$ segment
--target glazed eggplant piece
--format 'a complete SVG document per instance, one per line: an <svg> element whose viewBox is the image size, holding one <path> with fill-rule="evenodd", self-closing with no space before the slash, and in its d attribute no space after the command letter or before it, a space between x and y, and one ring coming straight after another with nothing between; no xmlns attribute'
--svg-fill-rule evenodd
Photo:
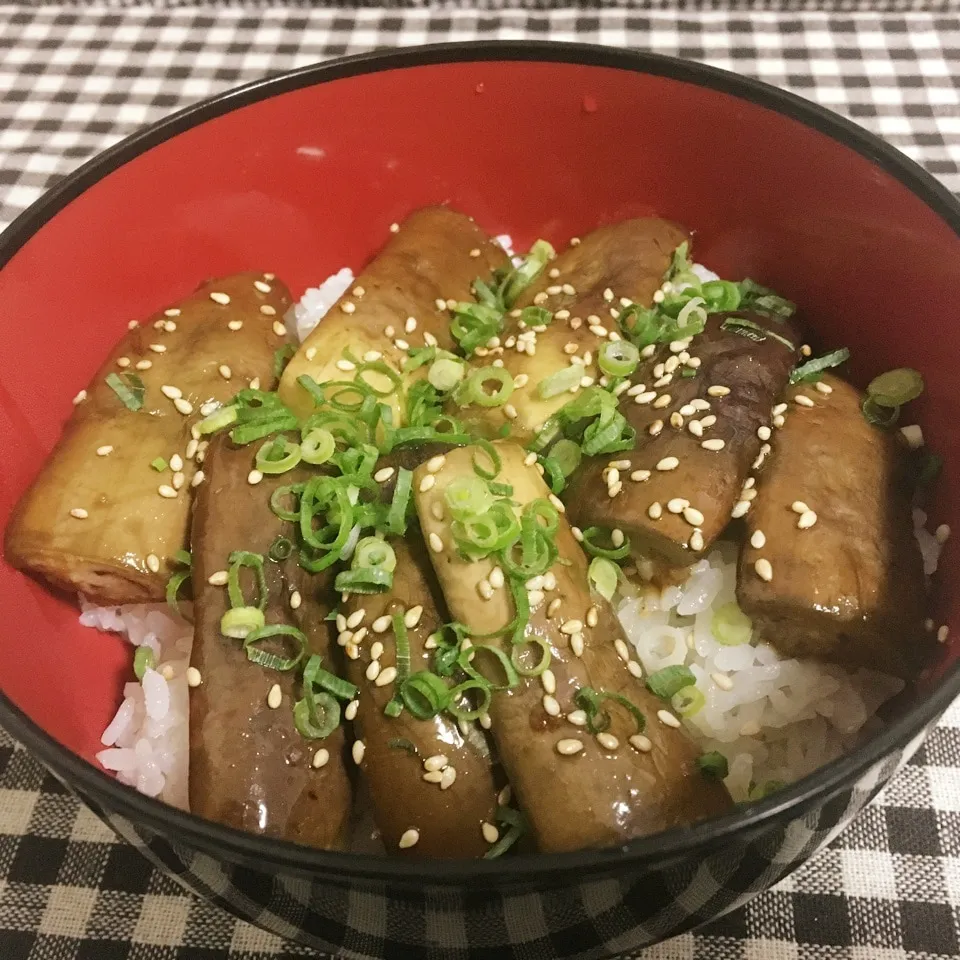
<svg viewBox="0 0 960 960"><path fill-rule="evenodd" d="M351 788L344 761L345 736L342 724L323 740L306 740L295 728L293 706L300 694L297 671L274 671L249 661L241 641L221 634L221 618L230 606L223 575L232 551L248 551L263 556L267 592L266 623L296 626L307 636L307 654L319 654L330 671L336 648L329 620L332 574L310 575L300 568L296 551L280 563L269 559L271 547L281 534L294 539L292 526L276 516L268 503L273 489L307 479L312 473L301 468L251 484L247 479L254 462L254 447L236 447L224 436L211 443L204 466L208 478L199 488L192 531L195 635L191 664L200 674L200 685L190 695L190 803L193 814L254 833L281 838L320 848L340 848L346 843L351 807ZM257 588L245 577L240 582L248 601ZM282 698L276 707L267 701L276 683Z"/></svg>
<svg viewBox="0 0 960 960"><path fill-rule="evenodd" d="M318 383L351 379L349 364L375 354L395 370L401 372L410 348L434 345L453 351L448 303L471 300L474 279L491 277L494 270L509 263L505 252L468 217L447 207L422 208L409 216L379 254L356 279L355 284L305 340L285 370L279 389L281 399L301 417L311 414L314 404L309 394L296 380L306 374ZM426 375L426 364L403 377L406 382ZM364 375L373 381L377 373Z"/></svg>
<svg viewBox="0 0 960 960"><path fill-rule="evenodd" d="M282 324L274 328L291 303L286 287L270 275L249 272L205 283L191 296L139 324L132 324L90 383L75 399L75 408L54 451L16 509L6 532L5 554L10 563L101 605L162 600L172 554L186 546L195 462L191 455L191 431L206 403L225 401L252 381L272 382L274 351L284 343Z"/></svg>
<svg viewBox="0 0 960 960"><path fill-rule="evenodd" d="M621 298L648 307L669 266L674 249L690 238L687 232L677 225L659 218L631 219L600 228L560 254L518 298L513 313L530 306L543 307L555 316L544 329L530 329L521 318L513 315L501 339L506 348L502 355L504 368L521 382L510 398L513 412L507 406L490 408L481 415L490 433L509 421L512 439L526 445L539 427L572 397L567 389L545 399L540 395L543 383L554 374L582 360L582 375L596 380L600 375L597 365L598 350L618 324L610 312L622 310Z"/></svg>
<svg viewBox="0 0 960 960"><path fill-rule="evenodd" d="M861 410L862 394L843 380L827 374L819 383L793 385L784 397L783 427L775 435L774 449L757 480L757 494L745 518L747 532L738 570L738 602L763 637L786 656L809 656L913 679L928 659L933 641L922 628L926 593L920 552L913 536L910 481L903 451L892 435L868 423Z"/></svg>
<svg viewBox="0 0 960 960"><path fill-rule="evenodd" d="M691 340L664 346L632 375L634 385L622 395L619 409L636 432L636 450L587 459L577 471L565 496L573 520L583 529L593 526L622 529L640 553L657 555L674 564L688 564L707 551L731 520L751 469L769 450L771 408L788 382L798 340L790 324L763 316L716 314L709 316L704 332ZM685 355L699 364L688 368L676 358ZM682 376L683 369L696 373L693 377Z"/></svg>
<svg viewBox="0 0 960 960"><path fill-rule="evenodd" d="M516 687L493 693L489 713L497 751L541 851L567 851L612 845L728 810L732 801L721 783L706 779L695 766L699 750L681 729L664 723L657 714L664 707L628 669L629 652L621 628L609 604L589 587L586 560L562 514L553 537L559 554L532 598L530 619L524 637L550 650L549 670L538 678L521 676ZM477 635L502 631L515 615L510 587L496 587L495 559L468 560L461 556L453 542L446 493L453 480L475 477L474 456L487 465L486 452L478 446L451 450L439 471L421 465L414 477L417 511L430 548L430 556L452 615ZM501 442L494 445L502 462L496 480L512 487L511 499L522 507L549 497L545 484L519 445ZM574 697L585 689L626 698L647 720L641 735L633 711L608 698L602 701L611 723L597 738L588 733Z"/></svg>
<svg viewBox="0 0 960 960"><path fill-rule="evenodd" d="M383 712L396 693L396 683L386 681L396 672L397 652L394 618L399 617L408 642L411 673L431 669L432 657L424 643L445 621L438 602L434 575L418 532L410 532L406 539L390 540L397 559L392 586L387 593L369 595L353 594L341 609L351 627L341 635L348 651L347 676L359 689L354 730L365 746L361 768L370 791L374 818L388 853L407 856L444 858L481 857L491 848L482 831L491 831L496 820L498 788L489 748L480 729L471 724L464 735L454 718L445 713L421 721L405 709L395 718ZM416 831L418 842L410 844L410 831Z"/></svg>

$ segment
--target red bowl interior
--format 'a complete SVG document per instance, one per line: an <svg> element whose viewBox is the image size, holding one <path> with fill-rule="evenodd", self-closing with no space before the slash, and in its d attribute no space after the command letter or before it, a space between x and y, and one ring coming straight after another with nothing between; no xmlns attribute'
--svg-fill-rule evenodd
<svg viewBox="0 0 960 960"><path fill-rule="evenodd" d="M669 77L574 63L494 62L449 63L390 69L305 87L251 103L174 135L107 174L52 216L0 270L3 334L0 338L0 528L53 445L77 393L131 318L140 318L213 275L248 269L275 270L297 294L342 266L357 268L383 244L389 224L423 204L447 202L469 212L490 232L509 232L521 247L541 235L557 243L618 218L655 212L696 229L696 257L725 276L750 275L799 302L813 343L853 348L852 373L858 380L892 366L911 365L924 372L928 391L910 412L947 464L933 521L960 526L955 485L960 456L953 364L960 339L952 293L960 287L960 240L952 227L893 175L864 155L804 123L749 100ZM74 606L8 566L0 563L0 689L37 724L73 751L90 760L117 705L130 651L122 641L79 627ZM943 589L937 620L956 624L960 594ZM939 581L954 583L959 554L946 550Z"/></svg>

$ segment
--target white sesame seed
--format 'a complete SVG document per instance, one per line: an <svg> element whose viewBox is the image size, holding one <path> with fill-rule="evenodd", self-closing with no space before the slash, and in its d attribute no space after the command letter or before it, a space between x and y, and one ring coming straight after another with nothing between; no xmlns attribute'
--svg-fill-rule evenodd
<svg viewBox="0 0 960 960"><path fill-rule="evenodd" d="M355 699L350 701L344 709L344 716L349 721L353 721L357 715L359 707L359 701Z"/></svg>
<svg viewBox="0 0 960 960"><path fill-rule="evenodd" d="M415 605L407 610L404 616L404 620L405 626L409 629L415 628L419 623L423 613L423 605Z"/></svg>
<svg viewBox="0 0 960 960"><path fill-rule="evenodd" d="M222 292L214 291L209 294L211 300L221 305L227 305L232 301L228 294Z"/></svg>
<svg viewBox="0 0 960 960"><path fill-rule="evenodd" d="M174 400L173 403L178 412L185 416L188 416L192 414L194 410L193 405L187 400L181 397Z"/></svg>
<svg viewBox="0 0 960 960"><path fill-rule="evenodd" d="M365 608L359 608L349 615L346 620L346 626L350 629L355 629L362 623L365 618L366 614Z"/></svg>
<svg viewBox="0 0 960 960"><path fill-rule="evenodd" d="M175 490L180 490L183 486L185 482L185 474L181 471L177 471L173 473L171 484Z"/></svg>
<svg viewBox="0 0 960 960"><path fill-rule="evenodd" d="M371 660L368 665L365 672L366 679L370 681L376 681L381 673L381 665L379 660Z"/></svg>
<svg viewBox="0 0 960 960"><path fill-rule="evenodd" d="M642 482L648 480L652 473L649 470L639 469L630 473L630 480L637 482Z"/></svg>
<svg viewBox="0 0 960 960"><path fill-rule="evenodd" d="M336 617L336 624L338 631L342 632L347 629L346 617L342 614L338 613Z"/></svg>
<svg viewBox="0 0 960 960"><path fill-rule="evenodd" d="M562 604L561 598L555 598L549 603L547 610L547 617L550 618L556 614Z"/></svg>
<svg viewBox="0 0 960 960"><path fill-rule="evenodd" d="M619 748L620 744L618 738L612 734L604 732L602 732L596 735L596 740L602 748L609 751L613 751Z"/></svg>
<svg viewBox="0 0 960 960"><path fill-rule="evenodd" d="M451 765L444 768L442 772L439 786L441 790L446 790L450 788L455 781L457 776L456 768ZM488 729L490 725L488 715L484 714L480 718L481 725ZM485 718L487 722L485 726L484 722Z"/></svg>
<svg viewBox="0 0 960 960"><path fill-rule="evenodd" d="M754 565L755 571L758 577L766 582L770 582L773 577L773 572L771 562L765 558L759 558Z"/></svg>
<svg viewBox="0 0 960 960"><path fill-rule="evenodd" d="M281 337L285 337L287 334L287 327L280 321L278 320L273 322L272 327L273 331L277 336Z"/></svg>
<svg viewBox="0 0 960 960"><path fill-rule="evenodd" d="M352 639L352 643L359 644L366 635L368 631L366 627L361 627L360 629L356 630L354 634Z"/></svg>
<svg viewBox="0 0 960 960"><path fill-rule="evenodd" d="M937 634L937 641L942 644L946 642L948 638L949 634L949 628L946 624L939 627Z"/></svg>
<svg viewBox="0 0 960 960"><path fill-rule="evenodd" d="M449 761L445 755L441 754L435 754L423 761L424 770L431 771L440 771L448 765Z"/></svg>
<svg viewBox="0 0 960 960"><path fill-rule="evenodd" d="M687 506L682 511L684 519L692 526L698 527L703 525L705 519L703 513L691 506Z"/></svg>
<svg viewBox="0 0 960 960"><path fill-rule="evenodd" d="M145 359L138 361L135 365L136 370L146 370L151 368L153 364L150 360Z"/></svg>
<svg viewBox="0 0 960 960"><path fill-rule="evenodd" d="M317 352L317 347L309 347L305 353L306 358L308 361L312 361L315 359Z"/></svg>
<svg viewBox="0 0 960 960"><path fill-rule="evenodd" d="M125 357L121 357L116 360L117 366L123 368L129 367L131 362L129 358Z"/></svg>
<svg viewBox="0 0 960 960"><path fill-rule="evenodd" d="M356 365L352 362L346 359L341 359L336 362L336 367L340 370L346 372L352 371L356 369Z"/></svg>
<svg viewBox="0 0 960 960"><path fill-rule="evenodd" d="M282 702L282 691L279 684L275 683L270 689L267 696L267 704L270 709L278 709Z"/></svg>
<svg viewBox="0 0 960 960"><path fill-rule="evenodd" d="M617 653L620 658L625 661L629 661L630 657L630 653L625 641L621 638L616 638L614 642L614 646Z"/></svg>
<svg viewBox="0 0 960 960"><path fill-rule="evenodd" d="M656 391L645 391L634 396L634 403L638 405L644 405L652 402L657 396Z"/></svg>
<svg viewBox="0 0 960 960"><path fill-rule="evenodd" d="M641 734L634 734L629 739L629 743L640 752L647 753L652 750L652 741L647 737Z"/></svg>
<svg viewBox="0 0 960 960"><path fill-rule="evenodd" d="M797 527L800 529L808 529L815 525L818 518L816 513L811 510L806 510L800 517L797 523Z"/></svg>
<svg viewBox="0 0 960 960"><path fill-rule="evenodd" d="M751 546L757 549L762 549L766 543L766 537L762 530L756 529L751 536L750 541Z"/></svg>
<svg viewBox="0 0 960 960"><path fill-rule="evenodd" d="M390 628L392 621L391 615L386 614L375 619L371 625L372 631L375 633L381 633L385 632Z"/></svg>
<svg viewBox="0 0 960 960"><path fill-rule="evenodd" d="M103 445L98 447L96 451L97 455L102 457L107 456L115 449L112 445Z"/></svg>
<svg viewBox="0 0 960 960"><path fill-rule="evenodd" d="M374 475L375 482L382 483L390 480L396 470L392 467L386 467L377 471Z"/></svg>
<svg viewBox="0 0 960 960"><path fill-rule="evenodd" d="M397 846L401 849L405 849L413 847L418 843L420 836L419 831L414 828L410 828L403 833ZM397 232L391 228L391 232Z"/></svg>
<svg viewBox="0 0 960 960"><path fill-rule="evenodd" d="M661 409L669 405L672 401L672 397L668 394L663 394L654 401L653 406L654 408Z"/></svg>
<svg viewBox="0 0 960 960"><path fill-rule="evenodd" d="M266 316L276 316L276 309L272 305L266 304L262 304L259 309L260 313Z"/></svg>
<svg viewBox="0 0 960 960"><path fill-rule="evenodd" d="M151 572L156 573L160 571L160 563L159 559L156 555L151 553L146 556L145 561L147 567Z"/></svg>
<svg viewBox="0 0 960 960"><path fill-rule="evenodd" d="M638 679L642 678L643 673L641 665L638 661L630 660L627 664L627 671L633 676Z"/></svg>
<svg viewBox="0 0 960 960"><path fill-rule="evenodd" d="M562 514L566 512L565 506L563 503L555 494L551 493L548 498L551 504Z"/></svg>
<svg viewBox="0 0 960 960"><path fill-rule="evenodd" d="M664 425L663 420L657 419L648 426L647 431L650 436L657 436L662 432Z"/></svg>
<svg viewBox="0 0 960 960"><path fill-rule="evenodd" d="M261 482L263 478L262 472L256 469L249 471L247 478L248 484L255 485Z"/></svg>
<svg viewBox="0 0 960 960"><path fill-rule="evenodd" d="M429 544L432 551L436 553L440 553L444 550L444 545L439 535L435 532L431 532L429 536Z"/></svg>
<svg viewBox="0 0 960 960"><path fill-rule="evenodd" d="M541 683L546 693L552 695L556 694L557 686L555 675L549 668L543 671L540 676Z"/></svg>
<svg viewBox="0 0 960 960"><path fill-rule="evenodd" d="M561 626L561 632L568 635L582 632L583 628L583 622L578 619L571 619L564 622Z"/></svg>
<svg viewBox="0 0 960 960"><path fill-rule="evenodd" d="M443 778L443 772L440 770L429 770L422 775L422 780L425 782L439 785Z"/></svg>
<svg viewBox="0 0 960 960"><path fill-rule="evenodd" d="M542 704L545 711L549 716L558 717L562 711L559 703L554 696L547 694L542 697Z"/></svg>
<svg viewBox="0 0 960 960"><path fill-rule="evenodd" d="M84 519L88 518L89 514L86 509L77 507L70 510L70 516L79 519Z"/></svg>
<svg viewBox="0 0 960 960"><path fill-rule="evenodd" d="M177 324L173 321L166 321L163 325L164 331L170 333L177 331Z"/></svg>
<svg viewBox="0 0 960 960"><path fill-rule="evenodd" d="M189 687L195 688L201 685L202 681L202 677L200 673L196 668L191 666L186 669L186 680Z"/></svg>
<svg viewBox="0 0 960 960"><path fill-rule="evenodd" d="M375 680L375 686L380 687L386 686L394 682L398 673L394 666L389 666L381 671Z"/></svg>
<svg viewBox="0 0 960 960"><path fill-rule="evenodd" d="M794 402L799 405L806 407L811 407L815 406L814 401L805 394L797 394L794 398Z"/></svg>
<svg viewBox="0 0 960 960"><path fill-rule="evenodd" d="M205 474L203 470L198 470L193 476L190 484L192 488L198 487L205 479Z"/></svg>
<svg viewBox="0 0 960 960"><path fill-rule="evenodd" d="M584 538L582 530L576 526L572 526L571 531L573 535L575 540L582 543Z"/></svg>
<svg viewBox="0 0 960 960"><path fill-rule="evenodd" d="M182 397L182 391L175 386L169 385L161 385L161 391L168 399L175 400Z"/></svg>
<svg viewBox="0 0 960 960"><path fill-rule="evenodd" d="M650 519L657 520L661 518L663 511L662 505L658 502L654 502L648 507L647 514Z"/></svg>
<svg viewBox="0 0 960 960"><path fill-rule="evenodd" d="M581 657L584 651L584 642L582 633L570 635L570 648L573 654L577 657Z"/></svg>
<svg viewBox="0 0 960 960"><path fill-rule="evenodd" d="M692 534L688 542L689 548L695 552L699 552L703 550L705 545L703 535L701 529L695 529Z"/></svg>
<svg viewBox="0 0 960 960"><path fill-rule="evenodd" d="M572 756L583 750L583 744L580 740L573 738L564 738L556 742L556 751L563 756Z"/></svg>
<svg viewBox="0 0 960 960"><path fill-rule="evenodd" d="M936 528L935 535L936 540L941 544L945 544L951 535L951 528L946 524L941 524Z"/></svg>
<svg viewBox="0 0 960 960"><path fill-rule="evenodd" d="M326 748L320 748L315 753L312 760L312 767L315 769L319 769L325 766L329 762L330 754Z"/></svg>
<svg viewBox="0 0 960 960"><path fill-rule="evenodd" d="M730 388L723 385L711 385L706 391L709 396L714 397L722 397L727 396L730 392Z"/></svg>
<svg viewBox="0 0 960 960"><path fill-rule="evenodd" d="M528 596L528 603L531 608L534 608L538 606L544 601L545 597L544 593L540 590L528 591L527 598Z"/></svg>
<svg viewBox="0 0 960 960"><path fill-rule="evenodd" d="M505 578L502 570L499 566L495 566L491 571L488 578L490 585L495 589L499 589L503 588L505 582Z"/></svg>
<svg viewBox="0 0 960 960"><path fill-rule="evenodd" d="M659 471L671 471L675 469L679 466L679 459L673 455L662 459L656 464L656 469Z"/></svg>
<svg viewBox="0 0 960 960"><path fill-rule="evenodd" d="M427 492L435 486L436 482L436 477L432 474L427 474L422 479L419 485L419 491L423 493Z"/></svg>
<svg viewBox="0 0 960 960"><path fill-rule="evenodd" d="M806 512L810 509L805 502L799 500L795 500L791 505L792 511L798 514L802 514Z"/></svg>
<svg viewBox="0 0 960 960"><path fill-rule="evenodd" d="M821 393L825 395L829 395L833 392L833 388L828 384L824 382L820 381L815 384L815 388Z"/></svg>
<svg viewBox="0 0 960 960"><path fill-rule="evenodd" d="M348 300L341 303L340 308L342 312L349 315L354 313L356 309L356 306L353 302Z"/></svg>
<svg viewBox="0 0 960 960"><path fill-rule="evenodd" d="M723 449L726 445L724 440L719 438L715 438L711 439L705 440L700 444L702 448L713 452L717 452Z"/></svg>
<svg viewBox="0 0 960 960"><path fill-rule="evenodd" d="M677 514L682 513L685 508L689 506L689 500L682 498L673 498L667 502L667 509L670 513Z"/></svg>
<svg viewBox="0 0 960 960"><path fill-rule="evenodd" d="M665 725L674 728L678 728L682 725L680 721L675 715L664 709L660 709L657 714L659 720Z"/></svg>
<svg viewBox="0 0 960 960"><path fill-rule="evenodd" d="M158 494L164 498L172 499L177 497L177 492L171 485L163 484L158 487Z"/></svg>

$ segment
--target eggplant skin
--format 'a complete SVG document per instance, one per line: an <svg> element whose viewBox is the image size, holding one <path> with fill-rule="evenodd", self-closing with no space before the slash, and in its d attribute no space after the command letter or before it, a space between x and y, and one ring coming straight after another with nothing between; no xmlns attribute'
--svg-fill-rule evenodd
<svg viewBox="0 0 960 960"><path fill-rule="evenodd" d="M359 648L359 657L347 661L347 677L359 687L355 733L366 744L361 770L369 789L375 819L388 854L419 858L481 858L490 848L482 833L483 824L496 820L498 787L506 781L496 777L490 749L476 723L465 737L454 718L444 712L426 720L417 720L406 708L396 719L384 715L384 708L396 692L396 684L379 687L366 677L373 642L383 643L383 653L378 657L381 671L396 665L396 641L391 627L379 632L369 632ZM412 673L433 668L431 654L423 644L445 621L433 572L420 535L411 529L405 539L391 539L397 562L391 589L384 594L352 595L342 611L347 617L362 609L365 615L357 628L370 627L382 616L402 614L418 606L423 609L415 625L407 629ZM424 780L424 761L439 754L447 758L457 777L448 788ZM419 831L417 844L401 849L398 845L403 834L410 828Z"/></svg>
<svg viewBox="0 0 960 960"><path fill-rule="evenodd" d="M5 532L5 558L14 566L101 605L163 600L172 554L187 546L193 476L198 464L186 456L191 427L200 417L199 408L210 400L224 402L256 378L267 389L273 381L273 353L284 341L272 327L291 305L288 289L271 275L244 273L207 282L189 297L126 332L89 384L83 400L76 404L61 437L36 479L18 503ZM142 408L130 411L105 381L111 373L139 375L145 388ZM183 458L183 486L175 498L160 497L158 487L174 483L173 470L156 471L150 464L158 457L168 462L176 454ZM195 412L185 416L160 388L176 387ZM211 294L229 298L227 305L210 298ZM230 368L229 381L220 372L221 366ZM70 514L73 510L87 511L82 519ZM136 369L141 362L150 362L148 369Z"/></svg>
<svg viewBox="0 0 960 960"><path fill-rule="evenodd" d="M820 389L806 383L789 388L784 398L787 403L784 426L775 433L773 450L757 479L757 494L745 519L746 531L738 572L737 600L765 639L786 656L810 656L852 667L863 667L912 680L928 661L936 643L923 627L927 593L920 552L913 533L911 486L903 451L893 436L867 423L861 411L861 392L836 376L825 375ZM797 501L814 512L817 521L803 530L798 525ZM757 574L757 564L764 559L771 565L772 577L766 581ZM762 548L751 545L758 532L763 534ZM797 396L806 397L811 406L796 403Z"/></svg>
<svg viewBox="0 0 960 960"><path fill-rule="evenodd" d="M265 556L280 533L292 538L292 525L279 520L269 507L269 496L276 487L306 479L312 471L301 468L279 475L267 476L256 486L246 482L258 444L237 448L224 436L211 443L205 463L209 478L199 488L193 526L193 563L195 634L191 663L200 672L201 685L190 690L190 806L196 815L254 833L277 837L324 849L342 848L347 838L353 796L345 760L346 732L342 723L326 740L305 740L295 728L292 707L301 694L297 671L272 671L248 661L241 642L222 636L219 621L228 606L227 587L208 584L211 573L227 569L230 552L243 549ZM265 621L296 626L307 635L308 653L319 653L330 670L338 673L329 620L332 575L309 576L298 566L296 552L284 562L265 561L268 598ZM283 702L274 710L266 702L272 685L279 684ZM329 761L319 769L312 766L312 758L320 748L329 751ZM295 612L289 603L293 590L299 590L303 601ZM245 578L241 581L248 599L254 587Z"/></svg>
<svg viewBox="0 0 960 960"><path fill-rule="evenodd" d="M538 638L549 648L560 716L548 714L544 701L545 690L541 678L522 678L513 689L494 693L490 708L491 729L499 755L540 851L559 852L610 846L730 810L732 801L723 784L705 778L695 766L700 750L684 731L664 724L656 715L664 706L628 669L616 650L616 640L626 640L615 614L606 601L589 588L587 560L562 514L555 537L559 560L551 567L557 585L532 611L526 636ZM475 477L473 459L480 449L466 446L449 453L432 486L421 488L426 466L419 467L414 479L417 512L431 548L430 556L452 616L478 634L495 633L513 618L513 605L508 589L495 590L489 600L482 599L478 589L494 567L494 558L472 561L461 558L452 541L449 519L441 519L446 487L459 476ZM617 745L611 750L566 717L576 709L574 696L583 686L626 697L646 718L644 733L651 746L647 753L634 748L629 739L638 730L632 714L616 703L604 702ZM514 443L496 443L503 464L497 480L513 486L512 499L522 505L550 495L536 468L525 464L526 452ZM578 656L563 625L571 620L581 621L584 649ZM583 748L574 756L561 755L557 746L563 739L579 739ZM549 604L559 598L560 608L548 615ZM590 627L591 607L597 614L596 626Z"/></svg>

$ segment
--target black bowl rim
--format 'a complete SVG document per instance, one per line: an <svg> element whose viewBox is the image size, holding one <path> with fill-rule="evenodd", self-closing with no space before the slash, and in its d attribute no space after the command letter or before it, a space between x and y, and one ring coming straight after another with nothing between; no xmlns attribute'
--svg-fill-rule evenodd
<svg viewBox="0 0 960 960"><path fill-rule="evenodd" d="M852 784L872 766L895 752L939 717L960 692L960 658L925 700L856 750L832 762L759 803L686 828L677 828L608 849L518 856L499 861L420 861L317 850L276 839L252 835L192 816L128 788L56 742L0 691L0 724L64 780L111 811L154 832L235 862L257 863L266 868L371 881L438 884L465 882L486 887L538 880L544 885L570 879L583 880L603 873L650 868L723 842L733 835L748 836L776 821L796 818ZM450 63L504 61L564 63L617 69L666 77L721 92L780 113L818 131L859 153L902 183L960 236L960 203L944 186L896 148L834 112L772 85L711 66L664 55L579 43L522 40L445 43L369 52L330 60L248 83L196 103L146 127L89 160L31 205L0 236L0 269L51 218L87 188L138 155L196 125L239 108L296 89L330 81L389 70Z"/></svg>

